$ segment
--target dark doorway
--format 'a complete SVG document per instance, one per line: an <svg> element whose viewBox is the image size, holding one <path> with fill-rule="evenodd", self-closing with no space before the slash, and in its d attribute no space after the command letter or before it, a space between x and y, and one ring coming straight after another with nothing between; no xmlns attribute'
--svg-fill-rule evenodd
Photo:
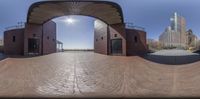
<svg viewBox="0 0 200 99"><path fill-rule="evenodd" d="M111 48L111 53L115 55L119 55L117 54L121 55L122 53L122 39L115 39L111 40L111 45L112 43Z"/></svg>
<svg viewBox="0 0 200 99"><path fill-rule="evenodd" d="M28 52L34 54L39 54L39 39L31 38L29 38L28 41Z"/></svg>

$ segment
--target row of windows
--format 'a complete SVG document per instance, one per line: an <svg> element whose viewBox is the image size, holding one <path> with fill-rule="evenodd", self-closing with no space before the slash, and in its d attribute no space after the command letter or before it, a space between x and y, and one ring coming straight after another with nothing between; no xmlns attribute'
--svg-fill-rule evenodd
<svg viewBox="0 0 200 99"><path fill-rule="evenodd" d="M16 36L13 36L12 38L12 42L16 42ZM33 34L33 37L36 37L36 34ZM47 37L48 41L50 38L48 35ZM52 40L55 41L54 37Z"/></svg>
<svg viewBox="0 0 200 99"><path fill-rule="evenodd" d="M33 37L36 37L36 34L33 34ZM47 37L48 41L50 38L48 35ZM55 41L54 37L52 40Z"/></svg>
<svg viewBox="0 0 200 99"><path fill-rule="evenodd" d="M114 37L117 37L117 34L114 34ZM103 40L103 37L101 37L101 40ZM98 41L98 39L95 40Z"/></svg>
<svg viewBox="0 0 200 99"><path fill-rule="evenodd" d="M47 37L48 41L50 38L48 35ZM54 37L52 40L55 41Z"/></svg>
<svg viewBox="0 0 200 99"><path fill-rule="evenodd" d="M136 35L134 38L135 43L139 42L138 41L138 39ZM15 42L16 40L16 36L13 36L12 41ZM48 41L50 38L48 35L47 37ZM37 36L35 35L37 34L33 34L33 37ZM105 38L101 37L101 41L102 40ZM113 35L116 37L117 37L117 34ZM54 41L55 41L55 39L51 39ZM98 39L95 40L98 41Z"/></svg>
<svg viewBox="0 0 200 99"><path fill-rule="evenodd" d="M134 42L137 43L138 41L138 39L136 35L134 38ZM113 35L116 37L117 37L117 34ZM101 37L101 40L103 40L103 37ZM98 41L98 39L95 40Z"/></svg>

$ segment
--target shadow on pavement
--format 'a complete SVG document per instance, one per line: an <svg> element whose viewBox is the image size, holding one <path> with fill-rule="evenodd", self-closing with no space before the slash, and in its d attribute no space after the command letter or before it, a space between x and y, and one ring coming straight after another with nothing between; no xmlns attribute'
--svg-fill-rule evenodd
<svg viewBox="0 0 200 99"><path fill-rule="evenodd" d="M142 57L145 59L153 62L154 62L162 64L173 65L180 65L192 63L199 61L200 61L200 54L192 55L175 56L166 56L158 55L148 54Z"/></svg>
<svg viewBox="0 0 200 99"><path fill-rule="evenodd" d="M5 55L2 53L0 53L0 61L1 61L7 58L6 55Z"/></svg>

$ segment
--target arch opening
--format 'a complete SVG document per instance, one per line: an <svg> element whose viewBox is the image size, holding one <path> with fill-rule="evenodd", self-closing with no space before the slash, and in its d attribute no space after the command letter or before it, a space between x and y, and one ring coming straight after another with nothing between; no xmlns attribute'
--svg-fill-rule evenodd
<svg viewBox="0 0 200 99"><path fill-rule="evenodd" d="M92 17L85 16L79 15L72 15L68 16L64 16L52 19L56 24L56 37L58 42L62 42L62 45L60 46L59 43L57 49L63 51L63 50L67 51L76 50L86 50L93 51L94 49L94 23L96 19ZM60 47L64 47L62 48L58 48Z"/></svg>
<svg viewBox="0 0 200 99"><path fill-rule="evenodd" d="M42 37L41 45L37 48L41 50L41 51L37 52L41 54L46 54L51 53L55 51L55 49L51 51L48 49L52 49L54 48L46 45L48 45L55 46L54 42L47 44L45 44L49 42L45 41L44 42L45 36L52 31L51 36L56 39L56 32L55 23L51 22L51 20L59 17L66 16L79 15L92 17L97 19L94 23L94 50L95 52L108 55L113 54L111 50L111 43L110 39L112 39L112 33L110 32L116 32L115 34L121 35L116 39L122 38L121 39L123 44L121 44L123 48L119 48L117 49L121 49L120 53L116 53L122 55L126 55L126 46L125 33L125 29L123 21L123 16L121 7L117 4L112 2L102 1L45 1L43 2L39 2L35 3L29 8L27 20L27 27L29 27L29 25L32 30L33 25L43 26L42 27L41 39ZM27 44L25 44L24 51L24 53L29 53L27 50ZM32 31L26 28L27 35L30 35ZM72 24L74 20L70 19L69 19L65 21L67 21ZM61 44L63 43L59 42L57 42ZM118 45L114 45L114 47L116 46ZM39 39L38 42L40 42ZM116 28L121 28L119 29Z"/></svg>

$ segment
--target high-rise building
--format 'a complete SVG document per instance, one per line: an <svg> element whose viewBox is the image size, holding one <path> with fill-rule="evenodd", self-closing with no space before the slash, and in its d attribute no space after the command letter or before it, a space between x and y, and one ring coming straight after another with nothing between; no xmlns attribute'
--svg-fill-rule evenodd
<svg viewBox="0 0 200 99"><path fill-rule="evenodd" d="M173 16L170 19L171 25L166 28L164 32L160 35L159 40L164 47L186 47L186 25L185 18L179 15L175 12Z"/></svg>

